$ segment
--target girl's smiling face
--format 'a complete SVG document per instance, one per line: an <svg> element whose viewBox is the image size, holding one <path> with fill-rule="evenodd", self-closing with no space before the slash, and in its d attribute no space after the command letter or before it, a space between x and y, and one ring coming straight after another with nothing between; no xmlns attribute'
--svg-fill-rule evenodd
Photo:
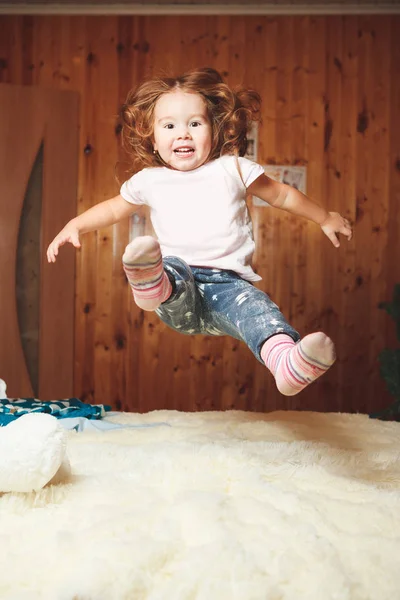
<svg viewBox="0 0 400 600"><path fill-rule="evenodd" d="M164 94L156 101L154 116L154 148L159 154L164 163L173 168L182 171L188 171L198 168L206 162L211 152L212 140L212 133L205 102L200 94L183 92L180 88Z"/></svg>

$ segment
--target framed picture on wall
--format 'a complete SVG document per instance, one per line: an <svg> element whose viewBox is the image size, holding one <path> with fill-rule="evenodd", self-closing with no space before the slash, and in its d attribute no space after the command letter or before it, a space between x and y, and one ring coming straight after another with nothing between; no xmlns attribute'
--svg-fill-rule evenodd
<svg viewBox="0 0 400 600"><path fill-rule="evenodd" d="M251 127L247 135L247 149L245 157L252 161L257 162L258 152L258 122L252 122Z"/></svg>

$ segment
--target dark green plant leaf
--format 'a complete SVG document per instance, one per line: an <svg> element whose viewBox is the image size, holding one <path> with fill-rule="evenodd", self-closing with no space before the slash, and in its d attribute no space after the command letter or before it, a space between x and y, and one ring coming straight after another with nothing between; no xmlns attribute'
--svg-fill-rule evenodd
<svg viewBox="0 0 400 600"><path fill-rule="evenodd" d="M394 350L390 349L385 349L379 354L380 370L380 374L385 381L388 389L395 399L391 405L378 413L370 414L370 418L375 418L383 420L389 420L400 421L400 348ZM380 309L384 310L392 317L395 322L398 342L400 342L400 283L394 286L392 302L383 302L378 305Z"/></svg>
<svg viewBox="0 0 400 600"><path fill-rule="evenodd" d="M396 323L396 329L398 341L400 342L400 284L397 284L394 286L392 302L382 302L377 306L381 309L385 310L393 319Z"/></svg>
<svg viewBox="0 0 400 600"><path fill-rule="evenodd" d="M393 421L400 421L400 400L397 400L388 407L379 412L368 415L371 418L388 421L388 420Z"/></svg>
<svg viewBox="0 0 400 600"><path fill-rule="evenodd" d="M398 400L400 400L400 349L385 349L379 354L380 370L381 375L385 381L389 392Z"/></svg>

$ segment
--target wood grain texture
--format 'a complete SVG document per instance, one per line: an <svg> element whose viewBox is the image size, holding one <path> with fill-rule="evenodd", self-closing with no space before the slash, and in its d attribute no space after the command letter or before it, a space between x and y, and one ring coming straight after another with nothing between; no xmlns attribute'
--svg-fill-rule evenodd
<svg viewBox="0 0 400 600"><path fill-rule="evenodd" d="M210 65L222 71L230 84L255 87L263 97L263 120L259 134L259 158L261 163L306 165L309 196L330 210L338 210L355 222L355 239L336 250L317 226L269 208L251 207L257 246L254 265L264 279L257 286L267 291L302 335L317 329L325 330L337 343L338 361L325 377L298 396L286 399L277 393L271 376L242 343L226 338L180 336L161 323L154 314L144 313L134 305L119 262L130 233L128 222L85 236L77 257L75 339L75 394L88 401L110 403L117 409L145 411L160 408L191 410L242 408L263 411L286 408L331 411L374 411L390 403L390 398L379 375L377 356L382 348L395 342L390 320L376 305L391 297L393 284L400 281L400 209L399 62L400 18L396 16L215 16L0 17L0 81L74 90L80 93L79 191L77 213L118 192L117 175L123 182L128 166L119 142L117 112L129 89L145 77L162 72L178 73L195 66ZM146 222L146 231L151 231L147 210L139 209Z"/></svg>
<svg viewBox="0 0 400 600"><path fill-rule="evenodd" d="M43 249L50 236L75 214L77 178L76 159L78 121L78 94L33 86L9 85L0 84L0 205L1 211L0 240L0 270L2 282L0 332L3 342L0 352L1 375L7 383L9 395L13 397L30 397L35 391L42 400L73 396L74 294L74 270L75 260L72 248L64 252L57 269L49 267L43 250L38 272L39 284L38 314L40 327L38 341L38 379L37 390L32 387L20 338L15 288L17 247L18 235L28 181L39 149L43 143L43 174L40 222L40 240L35 240Z"/></svg>
<svg viewBox="0 0 400 600"><path fill-rule="evenodd" d="M43 138L43 124L34 118L37 107L36 102L27 107L27 103L21 87L0 86L0 111L8 117L0 119L0 195L1 201L0 256L0 270L2 283L0 331L2 340L1 360L2 376L7 383L10 394L15 393L19 389L28 396L33 395L33 391L22 346L18 319L15 282L17 265L16 264L18 235L20 219L23 208L25 193L30 175ZM15 127L10 115L17 115L24 110L30 125L27 132L25 126ZM8 345L13 347L12 353Z"/></svg>
<svg viewBox="0 0 400 600"><path fill-rule="evenodd" d="M57 266L48 264L45 252L47 240L53 236L53 232L74 216L78 174L76 156L78 144L78 93L40 89L41 106L46 116L44 137L43 186L41 229L41 245L42 249L40 287L39 381L38 392L40 398L47 400L73 396L74 321L75 282L75 260L73 247L67 248L60 257L60 262Z"/></svg>

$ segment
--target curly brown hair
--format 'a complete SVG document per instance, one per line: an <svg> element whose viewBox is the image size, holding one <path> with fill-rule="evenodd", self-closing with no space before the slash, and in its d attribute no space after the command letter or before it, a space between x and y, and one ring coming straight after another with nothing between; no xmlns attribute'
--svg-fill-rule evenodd
<svg viewBox="0 0 400 600"><path fill-rule="evenodd" d="M134 168L152 167L165 165L158 153L153 153L153 128L155 104L162 95L179 89L189 93L198 93L203 97L212 129L212 138L211 151L207 160L212 160L226 154L245 155L247 146L247 134L252 121L260 120L261 97L256 91L249 89L234 90L227 85L218 71L212 68L207 67L192 70L178 77L158 77L144 82L128 94L125 104L121 107L122 135L124 146L131 158Z"/></svg>

